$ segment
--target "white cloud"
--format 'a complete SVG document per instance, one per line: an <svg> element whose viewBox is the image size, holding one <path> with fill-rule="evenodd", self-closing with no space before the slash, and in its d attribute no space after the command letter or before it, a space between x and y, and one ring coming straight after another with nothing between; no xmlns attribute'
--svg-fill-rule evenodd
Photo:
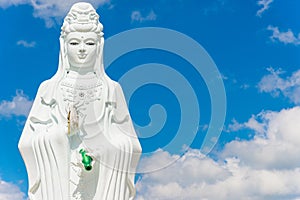
<svg viewBox="0 0 300 200"><path fill-rule="evenodd" d="M140 11L133 11L131 14L131 21L133 22L137 21L136 22L154 21L157 19L157 16L153 10L152 10L145 16L144 17Z"/></svg>
<svg viewBox="0 0 300 200"><path fill-rule="evenodd" d="M3 200L25 200L25 194L22 192L20 190L18 186L12 183L6 182L0 179L0 199Z"/></svg>
<svg viewBox="0 0 300 200"><path fill-rule="evenodd" d="M250 85L248 84L242 84L240 87L240 88L245 90L250 88Z"/></svg>
<svg viewBox="0 0 300 200"><path fill-rule="evenodd" d="M30 0L0 0L0 7L3 8L7 8L11 6L16 6L24 4L29 4L30 2Z"/></svg>
<svg viewBox="0 0 300 200"><path fill-rule="evenodd" d="M271 37L270 35L270 39L275 42L276 41L282 42L282 43L286 44L290 44L299 45L300 43L300 34L297 35L297 36L291 31L293 30L287 29L289 30L285 32L281 32L278 27L276 27L269 25L267 28L267 29L273 32Z"/></svg>
<svg viewBox="0 0 300 200"><path fill-rule="evenodd" d="M28 41L23 40L19 40L18 42L17 40L17 45L19 45L27 48L31 48L35 47L36 43L35 41L28 42Z"/></svg>
<svg viewBox="0 0 300 200"><path fill-rule="evenodd" d="M231 124L227 125L229 126L223 131L230 132L235 132L245 128L245 125L243 123L239 123L236 119L232 119Z"/></svg>
<svg viewBox="0 0 300 200"><path fill-rule="evenodd" d="M286 97L292 102L296 104L300 104L300 70L293 72L291 76L285 78L285 79L281 77L284 72L280 69L275 71L272 67L268 68L269 74L262 77L262 78L258 84L259 91L262 92L271 93L274 97L278 97L281 94Z"/></svg>
<svg viewBox="0 0 300 200"><path fill-rule="evenodd" d="M263 120L261 121L265 121L264 117L265 113L266 112L263 112L258 115L257 116L253 115L251 117L248 121L244 123L245 127L249 129L251 129L255 131L257 135L260 134L258 135L263 135L265 133L266 125L265 123L261 122L258 121L258 119Z"/></svg>
<svg viewBox="0 0 300 200"><path fill-rule="evenodd" d="M28 4L32 6L34 10L34 14L33 12L34 17L40 18L44 19L47 27L49 27L53 26L56 22L60 22L60 21L67 13L73 4L77 2L80 2L82 0L70 0L66 1L56 0L0 0L0 7L5 8L12 6L17 6L19 5ZM85 1L91 3L96 9L100 6L105 4L109 4L110 0L87 0ZM101 17L100 15L100 19L101 21Z"/></svg>
<svg viewBox="0 0 300 200"><path fill-rule="evenodd" d="M27 116L30 110L32 105L32 101L24 94L22 90L17 90L16 92L16 96L13 97L12 101L2 100L2 102L0 104L0 116L2 116L9 117L13 115L18 116Z"/></svg>
<svg viewBox="0 0 300 200"><path fill-rule="evenodd" d="M197 150L191 150L175 163L169 167L152 173L145 174L137 181L138 200L163 199L163 200L180 199L198 200L205 199L249 199L253 200L294 199L300 198L300 151L299 147L300 143L300 125L299 121L300 111L300 107L295 107L291 109L284 109L279 112L263 112L256 116L252 116L246 124L256 130L262 131L255 123L251 123L252 119L261 119L264 135L257 133L253 140L247 141L233 141L226 145L223 151L219 153L217 161L203 155ZM145 158L141 161L141 165L145 165L152 169L156 165L160 165L159 161L168 159L172 156L166 152L158 151L153 157Z"/></svg>
<svg viewBox="0 0 300 200"><path fill-rule="evenodd" d="M300 111L300 107L293 107L295 108L279 111L281 112L264 112L259 114L261 119L262 119L261 126L266 127L263 134L260 133L255 136L253 140L249 141L234 141L227 144L222 154L222 158L237 156L244 165L257 169L266 169L270 170L275 169L292 169L300 167L300 151L299 147L300 143L300 125L299 121ZM257 126L253 126L253 130L255 130Z"/></svg>
<svg viewBox="0 0 300 200"><path fill-rule="evenodd" d="M224 80L228 80L229 79L228 76L224 75L225 74L220 74L221 77L218 77Z"/></svg>
<svg viewBox="0 0 300 200"><path fill-rule="evenodd" d="M262 6L262 8L257 11L256 15L260 17L261 17L263 12L264 12L270 8L270 4L274 1L272 0L260 0L256 3L260 6Z"/></svg>
<svg viewBox="0 0 300 200"><path fill-rule="evenodd" d="M231 124L229 124L227 128L224 130L227 132L236 132L245 129L250 129L255 131L257 133L255 134L263 135L265 132L266 126L265 128L265 123L258 121L264 121L264 119L262 119L262 116L266 113L264 112L261 113L257 115L258 116L252 115L251 117L248 121L243 123L239 123L236 119L233 119Z"/></svg>

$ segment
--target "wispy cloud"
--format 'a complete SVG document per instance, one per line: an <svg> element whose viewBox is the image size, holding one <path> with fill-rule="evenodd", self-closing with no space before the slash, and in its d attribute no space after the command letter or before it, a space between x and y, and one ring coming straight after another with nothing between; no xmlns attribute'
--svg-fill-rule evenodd
<svg viewBox="0 0 300 200"><path fill-rule="evenodd" d="M34 41L29 42L24 40L19 40L18 42L17 40L17 45L22 46L28 48L32 48L36 46L36 42Z"/></svg>
<svg viewBox="0 0 300 200"><path fill-rule="evenodd" d="M77 2L80 2L82 0L70 0L66 1L56 0L12 0L14 1L8 0L1 0L0 3L0 7L5 8L7 8L11 6L16 6L20 5L27 4L32 6L34 10L33 16L39 18L44 19L47 27L52 27L58 21L60 22L61 20L67 13L73 4ZM85 1L90 3L96 8L105 4L109 4L111 0L86 0L88 1Z"/></svg>
<svg viewBox="0 0 300 200"><path fill-rule="evenodd" d="M0 104L0 117L2 116L6 117L17 116L23 116L27 117L32 105L32 101L26 96L22 90L18 90L17 89L16 94L11 101L6 100L2 100L2 101Z"/></svg>
<svg viewBox="0 0 300 200"><path fill-rule="evenodd" d="M191 150L175 163L169 167L156 172L143 175L137 182L138 200L162 199L166 200L177 199L187 199L191 200L206 199L251 199L255 200L266 199L294 199L300 196L300 187L299 183L300 177L300 151L299 147L300 143L300 125L299 121L300 111L300 106L290 109L277 112L265 112L259 116L251 117L248 122L253 118L262 118L265 128L265 137L258 133L251 141L233 141L226 145L223 151L219 153L218 158L214 160L201 154L198 150ZM166 152L159 151L151 157L145 158L141 162L141 166L152 168L160 162L156 161L169 159L173 156ZM256 126L254 125L254 131L256 131Z"/></svg>
<svg viewBox="0 0 300 200"><path fill-rule="evenodd" d="M286 44L290 44L299 45L300 43L300 34L297 35L297 36L291 31L293 30L287 29L289 30L285 32L281 32L278 27L276 27L269 25L267 29L268 30L272 31L272 36L270 36L270 39L275 42L276 41L282 42L282 43Z"/></svg>
<svg viewBox="0 0 300 200"><path fill-rule="evenodd" d="M227 128L226 127L224 131L227 132L235 132L241 130L245 128L245 124L243 123L239 123L236 119L232 119L231 123L229 124Z"/></svg>
<svg viewBox="0 0 300 200"><path fill-rule="evenodd" d="M14 1L10 0L0 0L0 7L3 8L7 8L11 6L16 6L24 4L29 4L30 2L30 0L12 0Z"/></svg>
<svg viewBox="0 0 300 200"><path fill-rule="evenodd" d="M245 90L250 88L251 86L248 84L242 84L240 87L240 88Z"/></svg>
<svg viewBox="0 0 300 200"><path fill-rule="evenodd" d="M20 188L16 185L12 183L6 182L0 179L0 199L3 200L25 200L25 194L22 192L21 192Z"/></svg>
<svg viewBox="0 0 300 200"><path fill-rule="evenodd" d="M246 122L242 123L238 122L236 119L232 119L232 121L224 131L227 132L235 132L246 129L251 129L255 131L257 135L258 134L262 135L264 134L266 130L265 123L261 121L263 121L264 120L260 117L265 115L265 113L263 112L257 115L252 115L250 119Z"/></svg>
<svg viewBox="0 0 300 200"><path fill-rule="evenodd" d="M226 77L226 75L222 73L222 74L219 75L222 77L218 77L225 81L229 79L227 75Z"/></svg>
<svg viewBox="0 0 300 200"><path fill-rule="evenodd" d="M281 77L284 73L281 69L277 70L276 70L271 67L269 69L268 67L269 74L262 77L262 78L258 84L258 88L260 92L263 92L270 93L272 96L277 97L280 95L282 95L287 98L292 102L296 104L300 104L300 70L293 72L291 76L283 78Z"/></svg>
<svg viewBox="0 0 300 200"><path fill-rule="evenodd" d="M151 21L155 21L157 18L157 16L153 10L151 10L148 14L144 15L140 12L142 11L133 11L131 14L131 21L134 22L140 22Z"/></svg>
<svg viewBox="0 0 300 200"><path fill-rule="evenodd" d="M262 6L262 8L258 10L256 14L257 16L261 17L263 13L264 12L270 8L270 4L274 1L272 0L260 0L256 3L260 6Z"/></svg>

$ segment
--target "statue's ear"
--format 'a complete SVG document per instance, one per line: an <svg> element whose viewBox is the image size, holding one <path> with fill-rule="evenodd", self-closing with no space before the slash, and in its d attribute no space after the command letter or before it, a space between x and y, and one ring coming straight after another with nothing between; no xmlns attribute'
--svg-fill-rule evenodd
<svg viewBox="0 0 300 200"><path fill-rule="evenodd" d="M95 71L98 75L102 74L102 60L103 52L100 51L103 51L102 44L103 46L104 41L102 37L100 37L97 42L97 48L96 53L97 51L97 56L95 65L94 69Z"/></svg>
<svg viewBox="0 0 300 200"><path fill-rule="evenodd" d="M60 43L62 56L61 57L62 61L62 65L63 69L68 70L69 68L69 64L67 56L67 41L66 43L65 38L60 38Z"/></svg>
<svg viewBox="0 0 300 200"><path fill-rule="evenodd" d="M63 41L63 52L65 57L67 57L67 43L64 39Z"/></svg>
<svg viewBox="0 0 300 200"><path fill-rule="evenodd" d="M97 43L97 54L98 56L100 52L101 40L98 40Z"/></svg>
<svg viewBox="0 0 300 200"><path fill-rule="evenodd" d="M97 54L98 56L101 52L100 53L101 49L101 48L103 41L102 37L100 37L98 41L97 50Z"/></svg>

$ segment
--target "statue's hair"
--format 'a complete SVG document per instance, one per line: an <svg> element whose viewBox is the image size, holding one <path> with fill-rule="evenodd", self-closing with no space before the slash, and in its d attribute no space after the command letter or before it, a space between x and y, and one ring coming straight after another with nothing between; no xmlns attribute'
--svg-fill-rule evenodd
<svg viewBox="0 0 300 200"><path fill-rule="evenodd" d="M61 37L64 38L68 33L73 32L95 32L99 37L100 38L104 35L102 31L103 31L103 26L99 21L99 16L96 12L92 5L88 3L81 2L73 5L69 12L65 18L61 30Z"/></svg>

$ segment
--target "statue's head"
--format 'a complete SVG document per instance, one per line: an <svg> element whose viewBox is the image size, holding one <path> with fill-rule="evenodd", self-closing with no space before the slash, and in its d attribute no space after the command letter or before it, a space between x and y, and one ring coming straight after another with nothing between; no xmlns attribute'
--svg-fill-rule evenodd
<svg viewBox="0 0 300 200"><path fill-rule="evenodd" d="M94 71L97 59L102 59L98 57L102 54L102 48L104 40L103 37L103 27L99 20L99 16L94 9L91 4L87 3L80 2L73 5L69 12L65 18L61 31L62 48L64 59L68 62L65 62L67 69L83 73Z"/></svg>

